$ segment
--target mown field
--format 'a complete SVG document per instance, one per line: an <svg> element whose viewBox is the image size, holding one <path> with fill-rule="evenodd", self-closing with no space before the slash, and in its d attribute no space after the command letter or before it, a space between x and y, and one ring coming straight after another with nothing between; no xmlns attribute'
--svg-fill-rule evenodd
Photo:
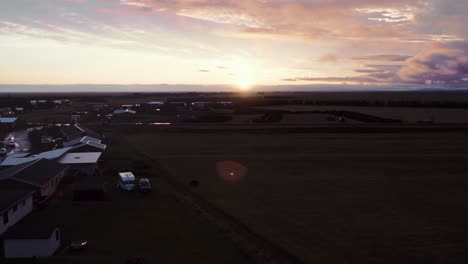
<svg viewBox="0 0 468 264"><path fill-rule="evenodd" d="M162 164L170 175L185 185L196 179L200 185L192 190L250 227L258 234L291 252L306 263L466 263L468 259L468 192L468 136L464 134L301 134L138 134L125 137L140 153L148 155Z"/></svg>

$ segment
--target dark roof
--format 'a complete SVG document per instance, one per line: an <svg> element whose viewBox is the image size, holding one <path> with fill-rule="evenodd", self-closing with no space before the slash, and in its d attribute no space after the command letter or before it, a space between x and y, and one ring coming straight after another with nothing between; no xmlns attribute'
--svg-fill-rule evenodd
<svg viewBox="0 0 468 264"><path fill-rule="evenodd" d="M62 134L67 138L71 138L78 137L86 135L97 138L99 138L99 135L95 132L87 128L77 125L73 125L71 126L65 127L61 129Z"/></svg>
<svg viewBox="0 0 468 264"><path fill-rule="evenodd" d="M73 125L71 126L65 127L61 129L62 134L66 137L68 138L77 136L81 135L85 133L85 131L77 125Z"/></svg>
<svg viewBox="0 0 468 264"><path fill-rule="evenodd" d="M67 166L59 163L55 161L46 159L40 159L12 167L5 170L0 171L0 180L11 179L37 186L41 186L48 182L52 178L67 168Z"/></svg>
<svg viewBox="0 0 468 264"><path fill-rule="evenodd" d="M21 222L8 229L8 231L3 235L4 239L49 239L52 235L54 231L59 226L55 225L40 225L29 223Z"/></svg>
<svg viewBox="0 0 468 264"><path fill-rule="evenodd" d="M34 192L33 190L29 190L25 189L21 190L4 190L0 189L0 215L25 199L29 196L31 196Z"/></svg>
<svg viewBox="0 0 468 264"><path fill-rule="evenodd" d="M33 161L29 162L18 165L12 167L8 167L7 169L0 170L0 180L9 179L7 178L12 178L15 174L34 163L36 161Z"/></svg>

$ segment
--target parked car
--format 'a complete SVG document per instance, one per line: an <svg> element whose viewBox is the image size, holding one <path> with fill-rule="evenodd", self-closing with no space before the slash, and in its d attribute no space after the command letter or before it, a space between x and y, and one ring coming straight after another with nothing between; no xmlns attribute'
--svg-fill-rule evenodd
<svg viewBox="0 0 468 264"><path fill-rule="evenodd" d="M0 151L0 156L5 156L8 152L5 148L1 148Z"/></svg>
<svg viewBox="0 0 468 264"><path fill-rule="evenodd" d="M135 181L135 177L132 172L123 172L119 173L119 179L118 184L117 186L121 189L127 191L133 191L136 187Z"/></svg>
<svg viewBox="0 0 468 264"><path fill-rule="evenodd" d="M139 188L140 192L146 193L147 192L151 192L152 188L150 182L148 178L142 178L141 180L140 178L139 184Z"/></svg>
<svg viewBox="0 0 468 264"><path fill-rule="evenodd" d="M70 249L74 251L80 251L86 249L88 245L88 241L84 240L74 240L76 241L72 241L70 245Z"/></svg>

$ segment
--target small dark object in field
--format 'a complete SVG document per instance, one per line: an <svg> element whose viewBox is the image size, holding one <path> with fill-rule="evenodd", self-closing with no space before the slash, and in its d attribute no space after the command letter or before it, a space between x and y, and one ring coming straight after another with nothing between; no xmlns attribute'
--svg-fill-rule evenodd
<svg viewBox="0 0 468 264"><path fill-rule="evenodd" d="M193 187L198 187L199 185L199 181L197 180L194 180L190 181L190 186Z"/></svg>
<svg viewBox="0 0 468 264"><path fill-rule="evenodd" d="M143 260L140 258L136 258L134 259L128 259L126 260L126 264L143 264Z"/></svg>
<svg viewBox="0 0 468 264"><path fill-rule="evenodd" d="M74 251L80 251L86 249L88 245L88 242L85 240L75 240L77 241L72 241L72 243L70 245L70 249Z"/></svg>

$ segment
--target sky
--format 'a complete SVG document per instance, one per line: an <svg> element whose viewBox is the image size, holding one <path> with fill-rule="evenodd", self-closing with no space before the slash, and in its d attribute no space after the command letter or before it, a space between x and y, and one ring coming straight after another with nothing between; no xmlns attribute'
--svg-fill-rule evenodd
<svg viewBox="0 0 468 264"><path fill-rule="evenodd" d="M380 86L394 85L458 87L468 85L468 0L205 0L0 0L0 84L173 84L228 85L244 89L258 85L279 85L338 84Z"/></svg>

